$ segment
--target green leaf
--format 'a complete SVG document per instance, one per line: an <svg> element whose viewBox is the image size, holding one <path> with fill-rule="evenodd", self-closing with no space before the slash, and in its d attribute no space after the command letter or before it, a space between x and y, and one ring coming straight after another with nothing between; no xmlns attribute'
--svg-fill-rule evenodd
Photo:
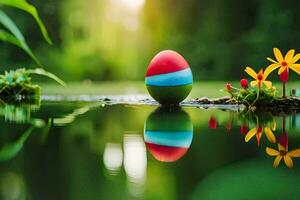
<svg viewBox="0 0 300 200"><path fill-rule="evenodd" d="M29 74L34 74L46 76L54 80L63 86L66 86L65 82L63 81L55 75L49 72L45 71L46 70L39 68L35 68L37 69L29 69L25 71Z"/></svg>
<svg viewBox="0 0 300 200"><path fill-rule="evenodd" d="M24 50L37 64L41 66L40 62L37 59L27 44L24 38L24 37L18 28L15 24L5 13L0 10L0 23L12 33L13 35L13 36L12 36L8 36L9 33L5 32L6 33L2 33L2 40L6 41L18 46ZM13 38L14 35L15 39L13 39ZM6 38L6 40L4 39L3 38ZM4 36L5 35L7 36Z"/></svg>
<svg viewBox="0 0 300 200"><path fill-rule="evenodd" d="M8 32L4 30L1 30L0 28L0 40L7 42L8 42L19 47L25 51L37 64L41 66L40 62L39 62L30 49L27 45L27 44L22 41L18 40L15 36Z"/></svg>
<svg viewBox="0 0 300 200"><path fill-rule="evenodd" d="M0 161L6 161L14 157L19 153L22 148L24 143L29 136L33 130L33 127L31 127L28 129L15 141L3 146L0 151Z"/></svg>
<svg viewBox="0 0 300 200"><path fill-rule="evenodd" d="M50 44L52 44L51 40L45 27L45 26L40 18L36 9L33 5L29 4L26 0L0 0L0 5L2 4L8 6L14 7L22 10L30 14L35 20L38 24L41 31L46 41Z"/></svg>

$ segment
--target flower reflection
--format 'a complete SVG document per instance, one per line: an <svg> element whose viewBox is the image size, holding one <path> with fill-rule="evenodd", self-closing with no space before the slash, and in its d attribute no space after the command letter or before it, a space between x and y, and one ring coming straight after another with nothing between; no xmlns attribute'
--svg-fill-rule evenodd
<svg viewBox="0 0 300 200"><path fill-rule="evenodd" d="M187 152L191 144L193 137L193 126L190 118L187 113L181 110L170 111L161 108L158 109L149 116L145 124L144 132L144 136L145 142L149 151L153 156L156 159L162 162L174 162L178 160L184 156Z"/></svg>
<svg viewBox="0 0 300 200"><path fill-rule="evenodd" d="M251 114L246 115L255 121L256 125L256 127L249 130L245 136L245 142L249 142L254 136L256 136L257 144L260 145L260 141L263 134L264 132L269 142L274 143L276 143L276 138L273 132L276 128L276 123L273 117L272 116L270 117L267 115L265 115L259 116L254 113L249 113ZM242 128L241 126L241 131L245 131L246 128Z"/></svg>
<svg viewBox="0 0 300 200"><path fill-rule="evenodd" d="M281 160L283 159L285 163L288 168L292 168L293 166L293 162L292 157L300 157L300 148L289 151L288 150L288 135L285 128L286 121L285 114L282 118L282 128L283 133L279 136L278 150L268 147L266 147L266 153L271 156L276 156L274 161L273 164L274 167L277 168Z"/></svg>
<svg viewBox="0 0 300 200"><path fill-rule="evenodd" d="M227 121L226 124L226 128L227 132L230 132L232 128L232 122L231 121Z"/></svg>
<svg viewBox="0 0 300 200"><path fill-rule="evenodd" d="M119 172L121 167L122 167L123 158L123 154L122 149L120 144L116 143L107 143L105 146L103 157L104 164L107 169L112 173L110 174L115 174Z"/></svg>
<svg viewBox="0 0 300 200"><path fill-rule="evenodd" d="M279 164L283 157L285 163L288 168L292 168L293 166L293 162L292 157L300 157L300 148L294 150L288 151L288 146L285 147L283 146L279 143L278 146L278 150L276 150L272 148L266 147L266 151L268 155L272 156L276 156L273 165L276 169L277 168Z"/></svg>
<svg viewBox="0 0 300 200"><path fill-rule="evenodd" d="M209 128L212 129L216 129L217 127L217 121L216 117L212 116L211 116L209 120Z"/></svg>
<svg viewBox="0 0 300 200"><path fill-rule="evenodd" d="M260 144L260 140L263 133L264 132L268 140L273 143L276 143L276 139L271 129L272 128L266 127L263 128L262 126L258 125L258 126L254 128L249 131L248 132L245 137L245 142L247 142L252 138L253 138L254 134L256 137L257 142L258 146Z"/></svg>
<svg viewBox="0 0 300 200"><path fill-rule="evenodd" d="M243 123L240 127L240 133L244 135L246 135L248 132L248 126L244 124Z"/></svg>

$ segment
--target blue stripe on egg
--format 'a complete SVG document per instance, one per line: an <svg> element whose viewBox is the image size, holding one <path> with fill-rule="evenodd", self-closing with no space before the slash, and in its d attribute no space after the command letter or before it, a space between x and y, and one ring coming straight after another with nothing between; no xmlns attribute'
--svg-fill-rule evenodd
<svg viewBox="0 0 300 200"><path fill-rule="evenodd" d="M146 77L145 81L146 85L153 86L176 86L183 85L192 84L193 80L193 78L192 73L190 68L189 68L175 72L164 74L157 75Z"/></svg>
<svg viewBox="0 0 300 200"><path fill-rule="evenodd" d="M150 143L157 144L165 146L180 147L184 147L189 148L192 141L193 136L193 132L191 131L175 131L177 132L172 131L168 132L169 131L145 131L144 138L146 142Z"/></svg>

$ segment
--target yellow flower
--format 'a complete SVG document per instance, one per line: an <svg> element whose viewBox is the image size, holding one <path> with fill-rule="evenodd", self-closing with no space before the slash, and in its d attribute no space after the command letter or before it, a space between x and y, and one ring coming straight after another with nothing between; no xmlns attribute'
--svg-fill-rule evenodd
<svg viewBox="0 0 300 200"><path fill-rule="evenodd" d="M293 157L300 157L300 148L290 151L288 151L288 147L285 147L279 144L278 145L278 150L273 149L268 147L266 147L266 153L271 156L276 156L276 157L273 164L274 167L277 168L279 164L283 157L285 163L288 168L292 168L293 166L292 156Z"/></svg>
<svg viewBox="0 0 300 200"><path fill-rule="evenodd" d="M261 128L263 127L259 126L257 127L252 129L246 134L245 138L245 142L248 142L255 134L256 136L256 137L258 145L260 144L260 140L263 132L264 132L268 140L273 143L276 143L276 139L273 133L269 127Z"/></svg>
<svg viewBox="0 0 300 200"><path fill-rule="evenodd" d="M257 73L251 68L250 67L246 67L245 72L249 74L251 77L255 79L255 81L251 81L251 83L250 83L252 87L256 86L257 84L259 88L264 84L268 87L266 88L271 88L272 86L272 82L270 81L266 81L267 76L269 75L271 71L267 70L263 71L263 69L262 69Z"/></svg>
<svg viewBox="0 0 300 200"><path fill-rule="evenodd" d="M274 64L269 65L266 70L268 70L271 72L276 69L279 68L278 73L279 75L287 69L287 73L289 69L290 69L294 71L300 75L300 64L295 64L300 58L300 54L293 55L295 54L295 50L293 49L289 50L285 56L284 59L282 54L278 48L273 48L274 56L275 54L276 61L268 57L267 60L268 60Z"/></svg>

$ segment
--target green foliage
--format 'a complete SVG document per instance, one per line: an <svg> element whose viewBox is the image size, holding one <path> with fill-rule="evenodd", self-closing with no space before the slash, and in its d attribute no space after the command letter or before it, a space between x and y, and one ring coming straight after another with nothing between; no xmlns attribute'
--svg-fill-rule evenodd
<svg viewBox="0 0 300 200"><path fill-rule="evenodd" d="M34 99L39 98L40 92L40 86L36 85L32 83L32 78L29 76L32 74L42 75L50 78L62 85L66 85L63 81L53 74L42 69L28 69L28 70L21 68L23 69L20 69L7 71L6 70L4 75L0 75L0 97L3 102L12 101L19 101L29 99Z"/></svg>
<svg viewBox="0 0 300 200"><path fill-rule="evenodd" d="M120 3L114 3L108 0L90 0L88 5L85 0L65 0L39 1L33 0L34 5L38 8L39 14L47 24L47 28L56 44L51 48L45 43L37 39L41 32L35 28L35 23L31 23L31 17L25 17L17 12L9 13L10 17L16 21L34 52L41 62L46 65L51 72L59 72L62 76L71 81L91 80L96 81L127 80L142 80L147 66L152 57L162 49L174 49L183 55L189 63L193 72L195 81L218 80L235 80L245 77L240 73L246 63L250 63L258 70L270 63L260 58L272 55L272 47L277 47L285 51L291 48L297 48L300 44L299 36L300 26L300 4L287 1L271 1L267 0L257 1L252 0L243 2L236 0L216 0L212 1L204 0L171 1L147 0L141 10L132 12ZM23 66L28 60L21 59L23 55L8 46L2 51L1 58L8 58L0 60L0 66ZM296 75L291 73L290 80L296 80ZM271 74L271 78L278 78L278 74ZM13 63L9 58L14 58ZM136 25L132 31L132 25Z"/></svg>
<svg viewBox="0 0 300 200"><path fill-rule="evenodd" d="M0 40L2 40L13 44L19 47L25 51L37 64L41 65L37 58L36 58L31 50L27 44L24 38L24 37L17 26L15 24L4 12L0 10L0 23L6 28L10 31L10 33L4 30L0 30Z"/></svg>
<svg viewBox="0 0 300 200"><path fill-rule="evenodd" d="M12 44L17 46L26 52L37 64L41 66L40 62L38 60L35 56L32 51L27 44L23 35L12 19L2 11L0 9L0 24L2 24L9 32L0 29L0 40L11 43ZM30 14L31 14L38 24L43 35L46 41L50 44L52 44L45 27L37 12L36 8L30 4L25 1L27 0L0 0L0 4L9 6L17 8L22 10Z"/></svg>
<svg viewBox="0 0 300 200"><path fill-rule="evenodd" d="M38 24L41 31L46 41L50 44L52 44L51 40L45 27L45 26L40 18L36 9L33 5L29 4L26 0L0 0L0 5L2 4L8 6L14 7L18 9L20 9L30 14L35 20Z"/></svg>
<svg viewBox="0 0 300 200"><path fill-rule="evenodd" d="M244 89L238 90L237 92L233 92L231 93L234 100L235 100L239 103L241 103L249 106L253 106L266 105L277 99L276 94L276 89L274 88L266 89L268 88L263 88L259 90L256 88L250 88L246 90Z"/></svg>

